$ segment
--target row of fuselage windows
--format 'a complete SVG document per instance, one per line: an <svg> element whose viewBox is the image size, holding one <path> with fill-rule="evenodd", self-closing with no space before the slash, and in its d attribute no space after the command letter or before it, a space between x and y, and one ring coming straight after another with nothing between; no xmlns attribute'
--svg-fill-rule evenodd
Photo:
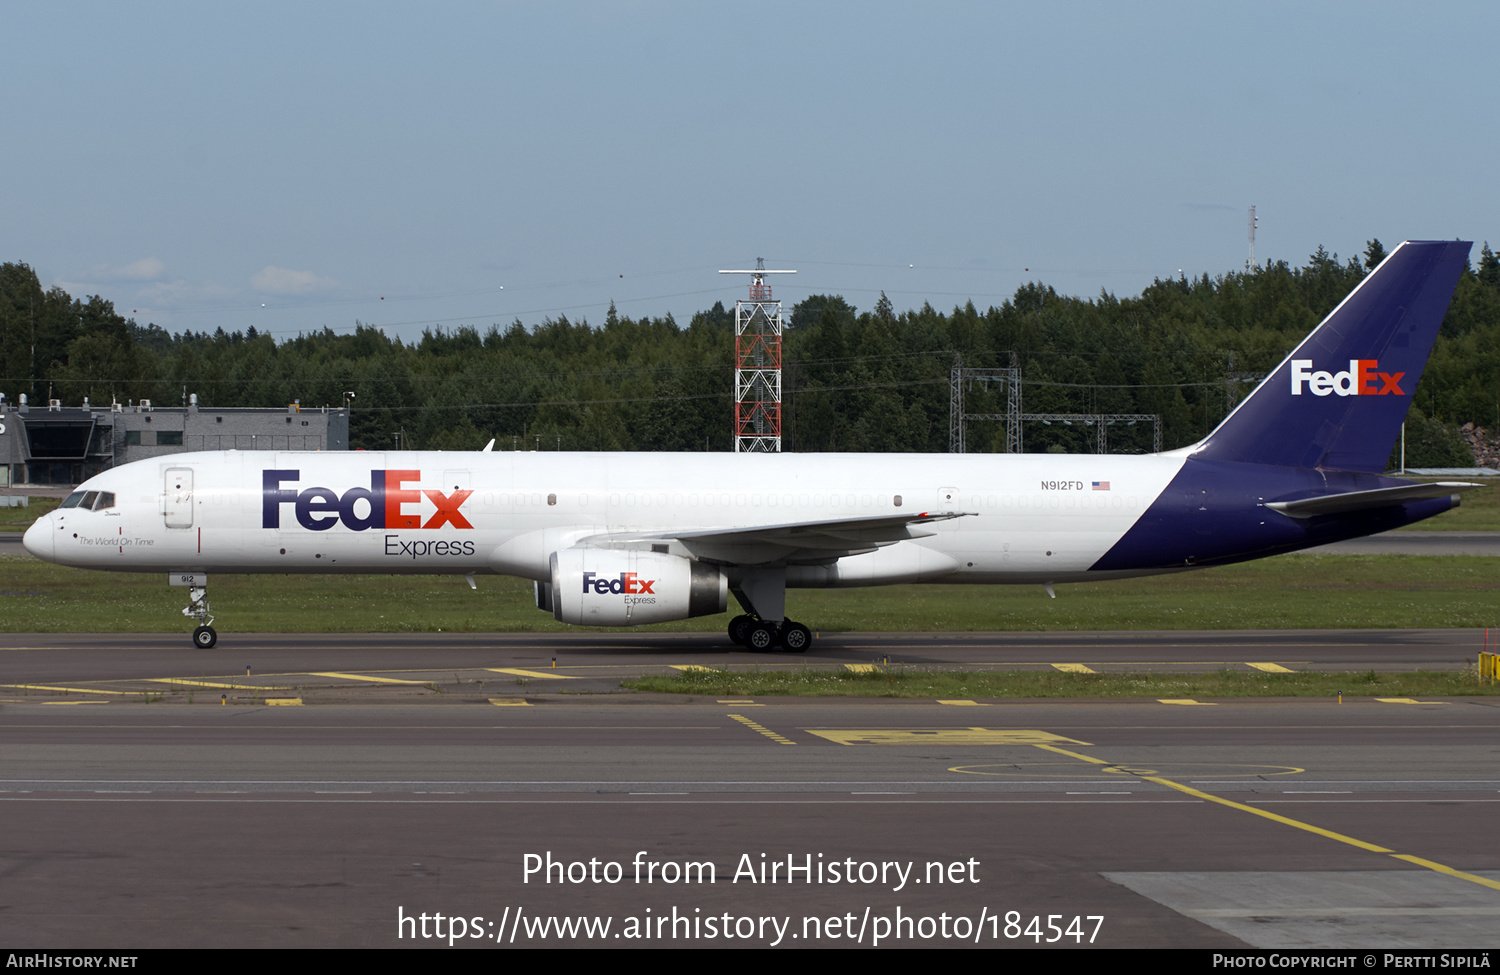
<svg viewBox="0 0 1500 975"><path fill-rule="evenodd" d="M609 506L650 507L742 507L746 505L776 507L853 508L859 506L903 506L902 496L811 495L736 493L637 493L613 493L608 496ZM559 495L552 493L503 493L485 493L482 502L486 508L497 504L501 507L537 505L556 506ZM590 504L590 494L579 494L564 498L584 508Z"/></svg>
<svg viewBox="0 0 1500 975"><path fill-rule="evenodd" d="M114 492L89 491L78 491L71 494L60 503L60 508L78 508L97 511L115 507L115 496Z"/></svg>
<svg viewBox="0 0 1500 975"><path fill-rule="evenodd" d="M658 493L613 493L608 496L608 506L645 507L780 507L819 508L851 510L874 507L903 506L903 496L779 494L742 493L736 494ZM1118 494L1057 494L1025 496L973 495L950 506L975 511L987 508L1040 510L1048 508L1093 509L1098 511L1137 507L1137 497ZM558 504L558 494L526 493L483 494L482 503L484 507L554 506ZM588 507L591 499L587 493L563 497L579 507Z"/></svg>
<svg viewBox="0 0 1500 975"><path fill-rule="evenodd" d="M793 507L853 511L859 508L903 507L903 496L779 494L742 493L613 493L607 496L610 507L702 507L706 508L759 507ZM951 506L962 510L1007 509L1036 510L1061 508L1103 511L1122 508L1135 509L1139 503L1137 497L1118 494L1056 494L1045 495L974 495L963 498ZM487 492L475 499L485 508L498 507L557 506L560 497L557 493ZM240 503L238 493L200 492L209 504ZM585 494L560 496L563 501L579 507L589 507L592 496ZM76 492L63 507L88 506L75 499L83 498L83 492ZM113 505L113 494L107 494L109 505L98 504L93 510Z"/></svg>

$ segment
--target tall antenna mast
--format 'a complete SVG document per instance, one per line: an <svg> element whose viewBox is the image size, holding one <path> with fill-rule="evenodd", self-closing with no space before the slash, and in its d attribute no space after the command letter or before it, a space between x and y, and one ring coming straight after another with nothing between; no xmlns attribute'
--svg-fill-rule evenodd
<svg viewBox="0 0 1500 975"><path fill-rule="evenodd" d="M782 431L782 386L781 382L783 321L780 301L774 299L765 275L797 273L792 270L767 270L763 258L757 258L755 269L719 270L721 274L751 274L748 300L737 300L735 311L736 348L734 436L736 452L780 452Z"/></svg>
<svg viewBox="0 0 1500 975"><path fill-rule="evenodd" d="M1255 233L1257 221L1256 214L1256 207L1252 204L1249 209L1248 220L1248 254L1245 269L1247 273L1256 267L1255 250Z"/></svg>

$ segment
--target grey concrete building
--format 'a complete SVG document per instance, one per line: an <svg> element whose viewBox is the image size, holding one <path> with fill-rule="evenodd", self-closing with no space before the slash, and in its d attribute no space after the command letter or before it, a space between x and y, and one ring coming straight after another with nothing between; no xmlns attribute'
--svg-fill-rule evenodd
<svg viewBox="0 0 1500 975"><path fill-rule="evenodd" d="M145 458L199 450L348 450L349 416L346 407L304 409L295 403L286 408L241 408L199 409L195 394L187 407L155 407L148 401L130 404L66 407L56 400L43 409L23 402L14 405L0 396L0 488L28 484L75 484L107 468Z"/></svg>

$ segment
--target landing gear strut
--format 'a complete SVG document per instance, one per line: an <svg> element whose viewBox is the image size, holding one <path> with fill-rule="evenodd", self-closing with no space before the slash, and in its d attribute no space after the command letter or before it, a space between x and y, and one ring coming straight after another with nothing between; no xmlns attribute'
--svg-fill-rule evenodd
<svg viewBox="0 0 1500 975"><path fill-rule="evenodd" d="M184 616L198 621L200 625L193 631L192 639L195 646L201 649L210 649L216 645L217 635L211 624L214 618L211 613L207 597L205 585L192 585L189 589L190 604L182 611Z"/></svg>

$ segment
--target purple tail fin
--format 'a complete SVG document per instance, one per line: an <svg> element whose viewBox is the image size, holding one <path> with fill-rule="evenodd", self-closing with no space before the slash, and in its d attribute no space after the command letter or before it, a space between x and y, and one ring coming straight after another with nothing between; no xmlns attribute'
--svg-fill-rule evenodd
<svg viewBox="0 0 1500 975"><path fill-rule="evenodd" d="M1467 264L1471 242L1409 241L1398 246L1193 452L1194 458L1364 472L1383 472L1458 281Z"/></svg>

